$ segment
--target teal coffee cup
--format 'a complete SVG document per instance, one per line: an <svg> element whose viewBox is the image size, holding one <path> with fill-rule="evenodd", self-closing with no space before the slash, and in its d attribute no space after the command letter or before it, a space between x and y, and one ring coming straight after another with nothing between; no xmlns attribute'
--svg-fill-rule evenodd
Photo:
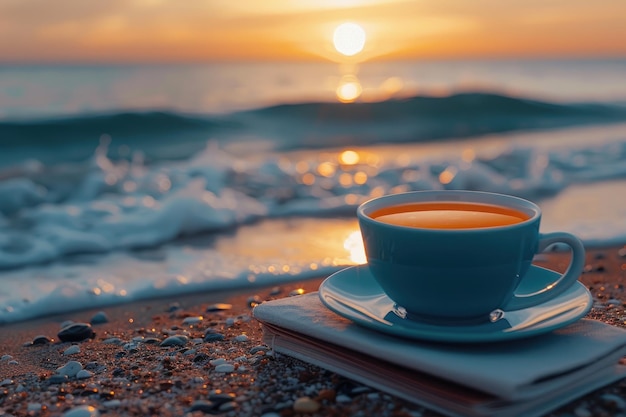
<svg viewBox="0 0 626 417"><path fill-rule="evenodd" d="M512 196L476 191L420 191L383 196L370 200L359 206L357 213L369 269L381 288L398 306L403 308L414 317L437 321L487 320L491 313L498 310L508 311L528 308L545 302L558 296L575 283L582 271L585 255L583 244L576 236L564 232L540 233L541 210L535 203ZM554 282L528 295L515 292L522 280L532 280L531 265L534 256L556 242L571 247L571 259L567 270Z"/></svg>

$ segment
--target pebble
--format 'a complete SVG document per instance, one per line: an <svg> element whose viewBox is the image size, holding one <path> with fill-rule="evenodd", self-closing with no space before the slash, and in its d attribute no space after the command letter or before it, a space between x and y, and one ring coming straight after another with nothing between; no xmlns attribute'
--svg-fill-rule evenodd
<svg viewBox="0 0 626 417"><path fill-rule="evenodd" d="M215 404L209 401L202 400L198 400L193 403L192 404L188 411L189 412L202 411L200 412L206 413L215 414Z"/></svg>
<svg viewBox="0 0 626 417"><path fill-rule="evenodd" d="M95 407L88 405L82 405L84 406L79 406L72 409L63 414L63 417L99 417L100 415L99 411Z"/></svg>
<svg viewBox="0 0 626 417"><path fill-rule="evenodd" d="M175 346L183 346L187 343L188 339L184 336L171 336L169 337L168 337L160 343L161 348L162 347Z"/></svg>
<svg viewBox="0 0 626 417"><path fill-rule="evenodd" d="M223 303L217 303L207 307L205 311L208 312L215 312L228 310L232 309L232 305L231 304Z"/></svg>
<svg viewBox="0 0 626 417"><path fill-rule="evenodd" d="M63 342L68 342L81 341L95 336L91 325L87 323L72 323L62 328L58 335L59 339Z"/></svg>
<svg viewBox="0 0 626 417"><path fill-rule="evenodd" d="M228 402L230 402L234 400L235 396L234 394L224 393L213 393L208 396L209 401L216 404L222 404Z"/></svg>
<svg viewBox="0 0 626 417"><path fill-rule="evenodd" d="M257 345L249 350L249 353L254 355L255 354L259 352L264 352L270 349L267 346L263 345Z"/></svg>
<svg viewBox="0 0 626 417"><path fill-rule="evenodd" d="M121 401L116 399L112 400L102 402L102 405L106 408L116 408L120 406L121 405Z"/></svg>
<svg viewBox="0 0 626 417"><path fill-rule="evenodd" d="M168 307L166 311L171 313L181 309L181 307L180 303L176 302L172 302Z"/></svg>
<svg viewBox="0 0 626 417"><path fill-rule="evenodd" d="M224 358L216 358L218 359L214 359L209 362L211 366L216 366L227 363L227 360Z"/></svg>
<svg viewBox="0 0 626 417"><path fill-rule="evenodd" d="M6 386L11 385L15 382L12 379L8 378L6 379L4 379L1 383L0 381L0 386Z"/></svg>
<svg viewBox="0 0 626 417"><path fill-rule="evenodd" d="M608 394L602 394L600 398L603 403L614 408L621 410L625 410L626 408L626 401L622 398L619 396L612 394L606 393Z"/></svg>
<svg viewBox="0 0 626 417"><path fill-rule="evenodd" d="M93 325L98 324L103 324L109 322L109 319L107 315L104 311L99 311L90 319L90 323Z"/></svg>
<svg viewBox="0 0 626 417"><path fill-rule="evenodd" d="M203 317L201 316L197 316L193 317L187 317L183 320L183 324L186 325L194 325L198 324L203 321Z"/></svg>
<svg viewBox="0 0 626 417"><path fill-rule="evenodd" d="M73 377L76 376L79 371L83 369L83 365L80 362L76 361L68 361L64 366L57 369L57 374L61 375L65 375L69 377Z"/></svg>
<svg viewBox="0 0 626 417"><path fill-rule="evenodd" d="M204 337L204 342L212 342L221 341L225 339L225 337L223 334L219 333L207 333Z"/></svg>
<svg viewBox="0 0 626 417"><path fill-rule="evenodd" d="M37 413L42 410L42 405L39 403L28 403L27 407L27 411L30 413Z"/></svg>
<svg viewBox="0 0 626 417"><path fill-rule="evenodd" d="M74 321L70 320L65 320L67 321L63 321L60 325L61 330L62 329L72 324L74 324Z"/></svg>
<svg viewBox="0 0 626 417"><path fill-rule="evenodd" d="M1 357L0 358L0 362L4 362L7 361L7 362L12 359L14 358L10 355L6 354Z"/></svg>
<svg viewBox="0 0 626 417"><path fill-rule="evenodd" d="M316 401L308 397L301 397L296 399L293 405L293 411L300 413L312 413L317 412L320 408L320 404Z"/></svg>
<svg viewBox="0 0 626 417"><path fill-rule="evenodd" d="M235 368L233 364L225 363L218 365L215 367L215 371L217 372L224 373L229 373L233 372Z"/></svg>
<svg viewBox="0 0 626 417"><path fill-rule="evenodd" d="M80 347L77 345L73 345L69 347L63 352L63 354L64 356L80 353Z"/></svg>
<svg viewBox="0 0 626 417"><path fill-rule="evenodd" d="M117 337L111 337L106 339L101 343L107 344L111 344L120 345L123 343L121 339Z"/></svg>
<svg viewBox="0 0 626 417"><path fill-rule="evenodd" d="M243 334L236 336L233 340L236 342L247 342L249 339L247 335Z"/></svg>
<svg viewBox="0 0 626 417"><path fill-rule="evenodd" d="M92 377L93 375L93 373L87 370L83 369L77 372L76 377L78 379L87 379Z"/></svg>
<svg viewBox="0 0 626 417"><path fill-rule="evenodd" d="M35 337L34 337L31 343L33 345L42 345L50 343L51 341L47 336L43 335L39 335Z"/></svg>
<svg viewBox="0 0 626 417"><path fill-rule="evenodd" d="M67 375L54 374L49 377L48 380L51 384L60 384L68 381L68 379L69 379Z"/></svg>
<svg viewBox="0 0 626 417"><path fill-rule="evenodd" d="M581 407L576 408L573 412L576 417L593 417L593 413L589 410L586 408L581 406Z"/></svg>

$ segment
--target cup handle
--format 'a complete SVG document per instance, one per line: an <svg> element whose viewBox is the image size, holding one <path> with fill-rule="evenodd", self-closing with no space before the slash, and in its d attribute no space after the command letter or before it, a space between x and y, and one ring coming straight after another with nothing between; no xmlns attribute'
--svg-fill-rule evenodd
<svg viewBox="0 0 626 417"><path fill-rule="evenodd" d="M537 305L549 300L561 294L577 281L583 269L585 258L585 249L580 239L573 235L565 232L556 232L552 233L540 234L537 253L544 251L547 247L555 243L563 243L567 245L571 248L571 258L569 266L565 272L558 280L533 293L527 294L515 294L509 301L504 308L506 310L517 310Z"/></svg>

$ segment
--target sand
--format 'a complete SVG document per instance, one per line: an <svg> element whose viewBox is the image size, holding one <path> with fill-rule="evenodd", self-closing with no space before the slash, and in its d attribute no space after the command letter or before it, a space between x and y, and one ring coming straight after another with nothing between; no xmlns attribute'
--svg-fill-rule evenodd
<svg viewBox="0 0 626 417"><path fill-rule="evenodd" d="M277 287L261 287L145 301L111 307L104 310L109 322L93 325L95 337L79 342L59 342L57 334L63 321L88 322L100 310L82 311L0 327L0 416L35 416L80 415L141 415L179 416L183 415L270 416L310 415L315 416L434 416L438 414L353 382L335 374L273 352L263 344L260 326L251 316L252 307L258 302L316 290L324 277ZM585 270L580 279L592 292L595 302L588 317L626 328L625 294L623 284L626 274L626 246L588 250ZM584 397L554 412L549 416L607 416L626 415L626 382L620 382ZM84 379L70 378L59 383L52 375L70 361L77 361L85 368ZM567 266L567 254L550 253L539 257L538 264L561 271ZM175 334L187 336L174 340L181 345L164 347L159 345L168 337ZM37 335L47 336L52 341L39 345L30 344ZM231 304L230 308L210 312L216 303ZM64 354L72 345L78 346L79 353ZM215 340L204 340L206 334Z"/></svg>

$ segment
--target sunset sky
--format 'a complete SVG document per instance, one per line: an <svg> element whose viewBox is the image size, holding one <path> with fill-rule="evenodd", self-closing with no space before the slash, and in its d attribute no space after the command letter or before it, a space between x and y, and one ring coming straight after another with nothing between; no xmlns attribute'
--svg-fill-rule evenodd
<svg viewBox="0 0 626 417"><path fill-rule="evenodd" d="M117 0L95 1L73 0L0 0L0 62L168 62L252 60L337 60L338 53L332 47L332 32L341 22L350 21L360 24L368 35L365 49L354 59L369 60L388 58L615 57L626 57L626 0L418 0L414 1L386 0Z"/></svg>

